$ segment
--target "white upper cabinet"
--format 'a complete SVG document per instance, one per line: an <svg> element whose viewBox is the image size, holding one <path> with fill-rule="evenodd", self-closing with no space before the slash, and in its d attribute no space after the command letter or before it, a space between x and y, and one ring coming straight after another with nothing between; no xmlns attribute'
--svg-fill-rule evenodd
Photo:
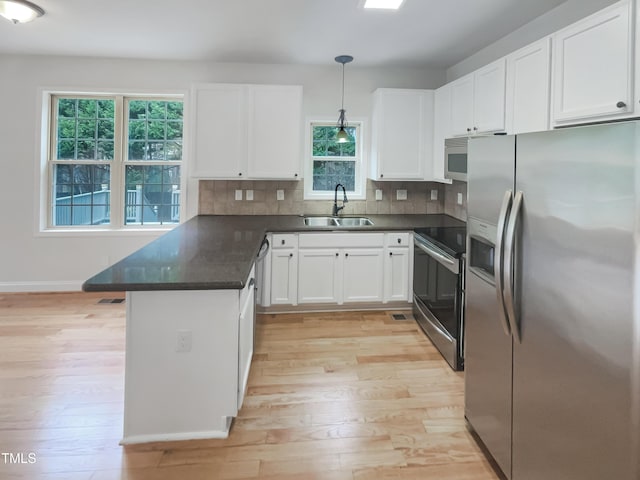
<svg viewBox="0 0 640 480"><path fill-rule="evenodd" d="M478 133L505 131L505 59L503 58L478 70L474 74L474 127Z"/></svg>
<svg viewBox="0 0 640 480"><path fill-rule="evenodd" d="M249 144L248 165L248 174L250 178L257 178L298 179L302 156L301 152L302 114L302 86L286 86L264 85L262 86L252 86L249 91L249 109L248 136L251 140Z"/></svg>
<svg viewBox="0 0 640 480"><path fill-rule="evenodd" d="M451 125L451 133L456 136L463 135L469 135L473 133L474 116L473 113L474 81L473 74L469 74L453 82L449 85L450 89Z"/></svg>
<svg viewBox="0 0 640 480"><path fill-rule="evenodd" d="M433 140L433 177L435 180L444 181L445 165L445 139L452 136L451 129L451 89L449 83L435 90L434 95L434 117Z"/></svg>
<svg viewBox="0 0 640 480"><path fill-rule="evenodd" d="M553 86L553 125L598 121L623 117L632 115L634 110L633 93L633 26L632 5L630 1L625 0L602 10L552 35L553 49Z"/></svg>
<svg viewBox="0 0 640 480"><path fill-rule="evenodd" d="M509 134L515 134L529 132L544 131L549 129L551 49L550 45L551 39L547 37L511 54L506 57L506 129Z"/></svg>
<svg viewBox="0 0 640 480"><path fill-rule="evenodd" d="M191 176L199 178L246 179L298 179L301 163L302 87L296 86L215 84L196 85L192 89L193 115Z"/></svg>
<svg viewBox="0 0 640 480"><path fill-rule="evenodd" d="M433 176L433 124L434 94L432 90L382 88L375 91L373 97L372 147L371 156L371 178L375 180L431 180Z"/></svg>
<svg viewBox="0 0 640 480"><path fill-rule="evenodd" d="M246 97L244 85L219 84L195 85L191 90L192 114L192 141L190 173L192 177L213 178L242 178L246 173L247 143L246 112Z"/></svg>
<svg viewBox="0 0 640 480"><path fill-rule="evenodd" d="M451 83L451 130L453 135L458 136L501 131L505 131L505 59L503 58Z"/></svg>

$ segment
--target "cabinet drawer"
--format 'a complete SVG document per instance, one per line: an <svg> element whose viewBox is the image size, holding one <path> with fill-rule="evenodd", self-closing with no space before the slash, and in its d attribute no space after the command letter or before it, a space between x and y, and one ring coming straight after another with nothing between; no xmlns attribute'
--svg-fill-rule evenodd
<svg viewBox="0 0 640 480"><path fill-rule="evenodd" d="M297 234L273 234L272 237L271 248L276 249L287 249L296 248L298 244Z"/></svg>
<svg viewBox="0 0 640 480"><path fill-rule="evenodd" d="M334 248L365 247L384 247L384 233L318 233L316 234L301 234L299 237L299 244L300 248L323 248L321 247Z"/></svg>
<svg viewBox="0 0 640 480"><path fill-rule="evenodd" d="M396 233L389 233L385 234L385 246L390 247L405 247L410 245L411 237L411 233L407 232L400 232Z"/></svg>

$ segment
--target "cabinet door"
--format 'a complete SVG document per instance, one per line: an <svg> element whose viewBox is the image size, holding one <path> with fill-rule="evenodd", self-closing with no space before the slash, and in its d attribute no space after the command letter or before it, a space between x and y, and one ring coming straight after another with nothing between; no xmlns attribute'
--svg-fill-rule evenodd
<svg viewBox="0 0 640 480"><path fill-rule="evenodd" d="M377 249L344 249L343 254L343 300L346 303L357 302L381 302L383 299L383 272L384 268L383 253L383 248Z"/></svg>
<svg viewBox="0 0 640 480"><path fill-rule="evenodd" d="M437 180L444 179L445 167L444 161L445 157L445 139L451 137L451 96L450 85L445 85L434 92L434 111L433 134L433 178Z"/></svg>
<svg viewBox="0 0 640 480"><path fill-rule="evenodd" d="M385 259L384 282L384 302L395 301L408 301L410 297L409 274L409 248L388 248Z"/></svg>
<svg viewBox="0 0 640 480"><path fill-rule="evenodd" d="M473 75L468 75L455 81L450 84L451 94L451 131L453 136L468 135L472 134L473 120L473 95L474 91L473 84Z"/></svg>
<svg viewBox="0 0 640 480"><path fill-rule="evenodd" d="M632 77L632 42L631 3L626 1L618 3L566 28L553 35L553 119L555 123L570 123L577 120L590 121L620 116L633 112Z"/></svg>
<svg viewBox="0 0 640 480"><path fill-rule="evenodd" d="M524 48L508 56L507 60L506 129L509 134L515 134L549 130L550 86L550 38L548 37Z"/></svg>
<svg viewBox="0 0 640 480"><path fill-rule="evenodd" d="M298 178L301 164L302 104L302 86L256 86L250 88L248 129L249 133L248 169L250 178L265 178L294 179Z"/></svg>
<svg viewBox="0 0 640 480"><path fill-rule="evenodd" d="M299 248L298 300L298 303L302 304L307 303L339 303L341 299L339 294L341 289L340 274L341 259L339 257L340 254L338 249L313 249Z"/></svg>
<svg viewBox="0 0 640 480"><path fill-rule="evenodd" d="M244 299L244 305L240 305L241 311L239 320L238 355L238 361L239 365L238 374L238 402L237 406L238 410L241 408L246 390L250 369L253 352L254 340L255 305L254 300L255 291L254 286L256 281L252 278L246 288L250 290Z"/></svg>
<svg viewBox="0 0 640 480"><path fill-rule="evenodd" d="M377 179L384 180L423 180L425 175L426 160L431 158L431 151L426 150L431 148L432 138L433 92L429 91L404 89L378 89L374 96L374 129L375 127L373 154L374 160L377 164Z"/></svg>
<svg viewBox="0 0 640 480"><path fill-rule="evenodd" d="M473 112L474 120L472 129L474 133L484 133L489 132L504 131L505 127L505 80L506 76L505 63L505 59L503 58L476 71L474 75Z"/></svg>
<svg viewBox="0 0 640 480"><path fill-rule="evenodd" d="M297 293L297 252L292 249L273 249L271 253L271 280L270 284L271 290L271 304L276 305L280 304L289 305L296 305Z"/></svg>
<svg viewBox="0 0 640 480"><path fill-rule="evenodd" d="M247 144L246 125L246 87L241 85L232 85L216 84L196 86L191 90L192 100L192 132L193 162L190 173L191 177L210 178L241 178L246 175Z"/></svg>

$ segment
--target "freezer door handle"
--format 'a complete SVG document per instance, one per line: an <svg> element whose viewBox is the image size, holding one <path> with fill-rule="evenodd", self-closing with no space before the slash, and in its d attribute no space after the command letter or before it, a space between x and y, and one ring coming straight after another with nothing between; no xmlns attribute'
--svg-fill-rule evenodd
<svg viewBox="0 0 640 480"><path fill-rule="evenodd" d="M515 277L514 273L515 267L515 245L523 199L523 191L518 191L515 196L507 225L504 258L505 286L505 294L504 298L507 312L507 316L512 334L517 342L521 344L521 337L519 323L516 312Z"/></svg>
<svg viewBox="0 0 640 480"><path fill-rule="evenodd" d="M513 190L507 190L504 195L497 226L497 235L494 253L494 272L496 293L500 320L504 331L507 336L512 335L507 317L506 308L504 297L503 280L504 273L503 262L503 246L505 234L506 221L511 209L513 193Z"/></svg>

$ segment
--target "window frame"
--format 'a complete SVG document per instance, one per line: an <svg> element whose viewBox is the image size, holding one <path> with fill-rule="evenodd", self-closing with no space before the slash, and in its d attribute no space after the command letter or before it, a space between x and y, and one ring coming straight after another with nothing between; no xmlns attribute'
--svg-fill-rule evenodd
<svg viewBox="0 0 640 480"><path fill-rule="evenodd" d="M349 200L366 200L366 167L364 147L365 127L365 120L361 118L350 119L347 126L356 128L356 157L319 157L313 156L313 130L314 126L336 126L336 120L324 118L307 118L305 122L304 177L304 192L303 196L304 200L333 200L335 191L313 191L313 163L317 160L330 160L341 161L354 159L355 167L354 192L347 192Z"/></svg>
<svg viewBox="0 0 640 480"><path fill-rule="evenodd" d="M187 194L187 147L188 99L186 91L147 92L135 91L99 91L56 88L57 89L41 89L41 110L39 134L40 152L39 170L40 188L36 190L38 198L36 204L39 211L36 217L36 235L55 235L60 234L80 236L102 235L107 234L126 235L157 231L169 231L185 221ZM57 100L60 98L114 99L114 153L112 160L57 160ZM53 212L55 201L54 165L109 165L110 191L118 194L110 194L110 223L94 225L53 225ZM178 160L149 160L128 162L128 102L133 100L158 101L181 101L183 105L182 158ZM168 165L180 167L180 214L178 223L152 224L126 224L125 211L126 169L128 165L141 164L145 166Z"/></svg>

